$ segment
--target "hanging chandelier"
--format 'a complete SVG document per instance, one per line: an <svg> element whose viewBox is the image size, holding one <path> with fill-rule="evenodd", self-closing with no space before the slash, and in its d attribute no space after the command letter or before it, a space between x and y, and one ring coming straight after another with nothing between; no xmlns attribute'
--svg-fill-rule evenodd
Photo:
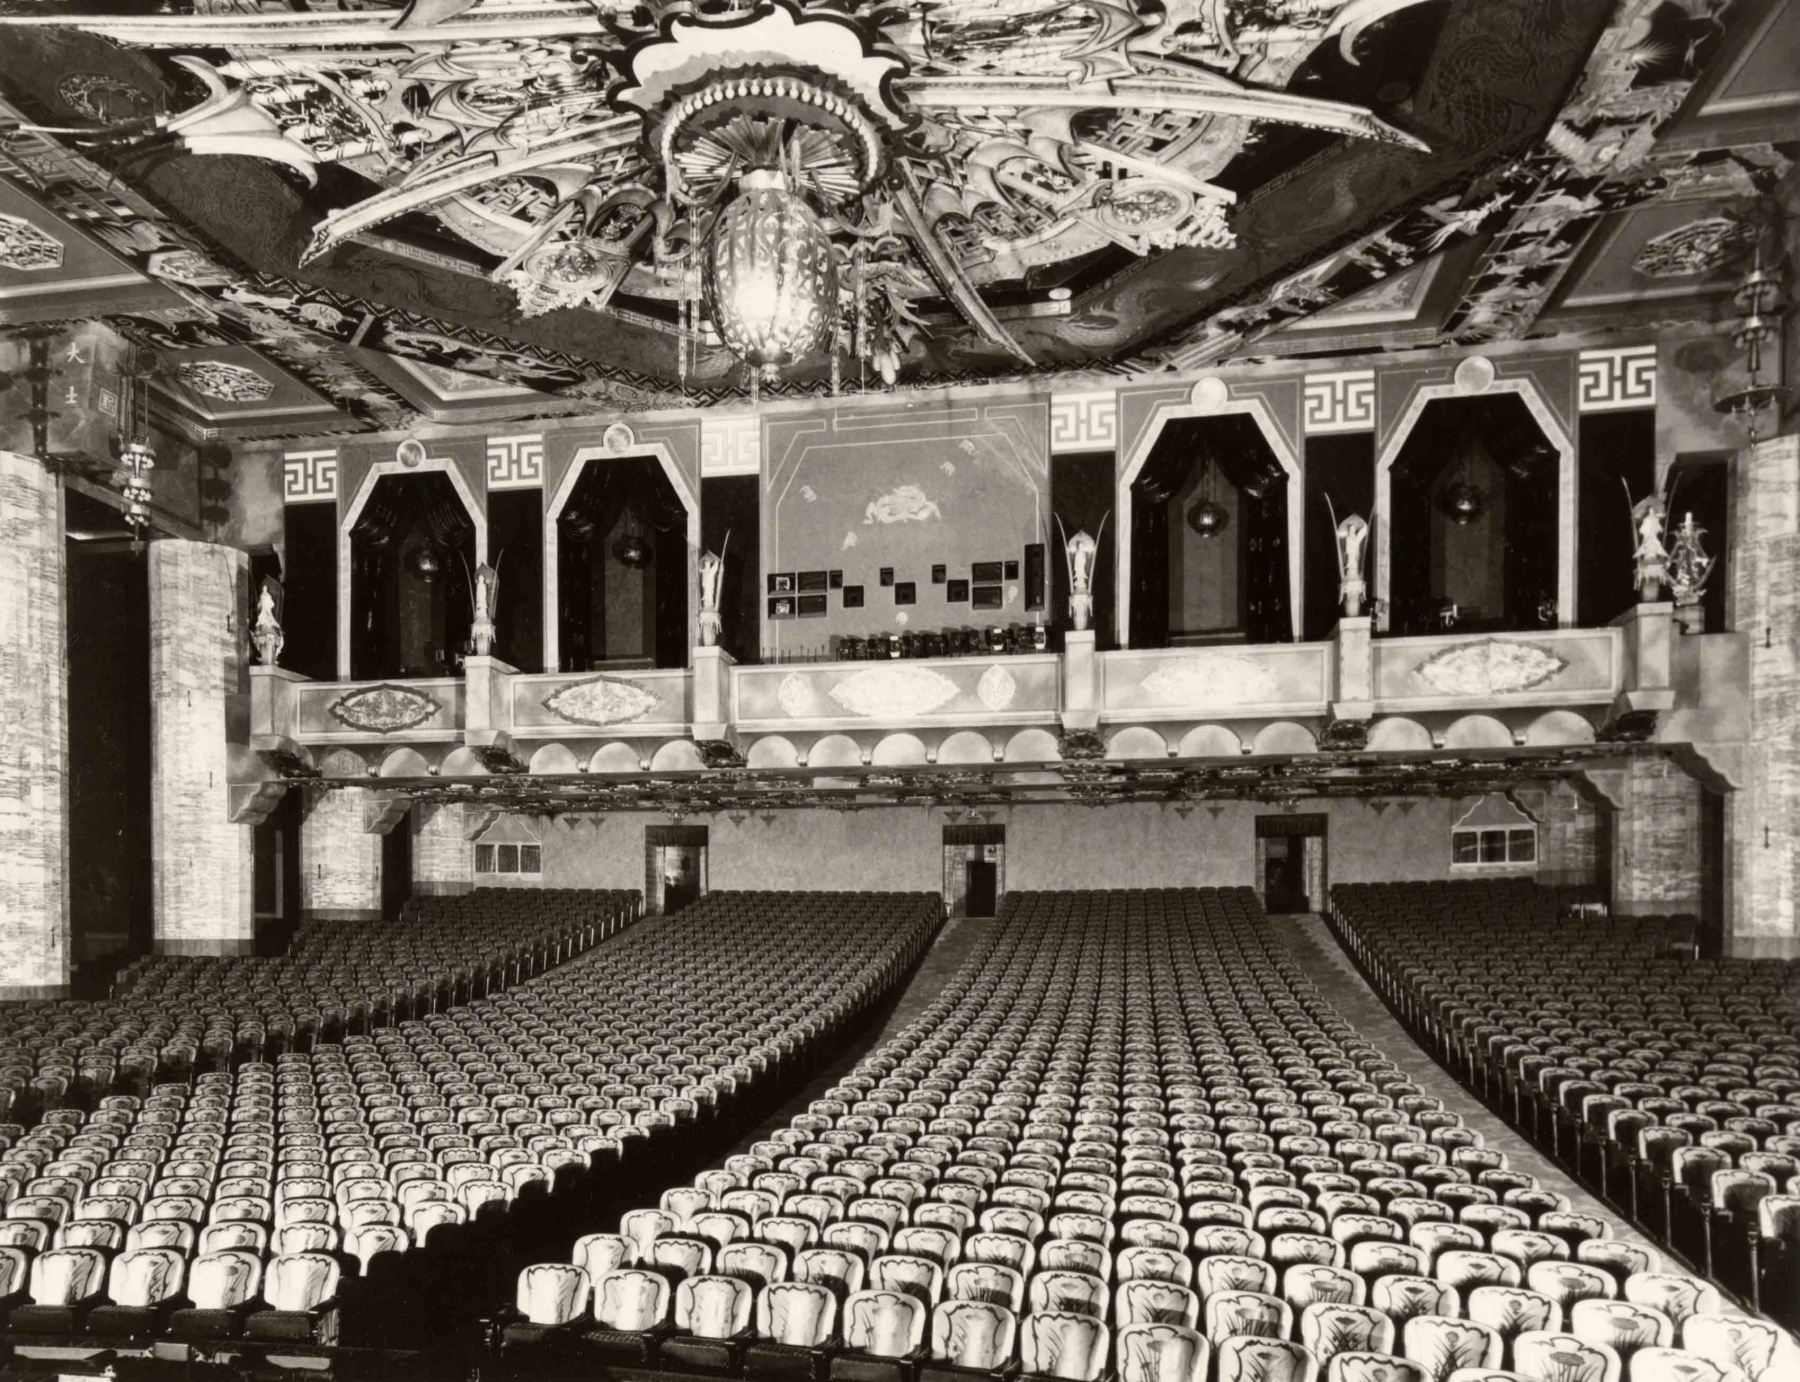
<svg viewBox="0 0 1800 1382"><path fill-rule="evenodd" d="M1187 514L1187 521L1191 529L1203 539L1210 539L1222 535L1229 523L1229 512L1215 500L1213 490L1215 466L1213 459L1209 456L1203 459L1203 489L1201 501L1191 506Z"/></svg>
<svg viewBox="0 0 1800 1382"><path fill-rule="evenodd" d="M726 206L716 221L707 262L707 307L723 341L745 364L769 377L805 359L828 341L838 312L839 286L835 251L822 220L791 187L784 172L757 168L741 176L738 196Z"/></svg>
<svg viewBox="0 0 1800 1382"><path fill-rule="evenodd" d="M116 486L123 500L122 518L131 532L134 550L140 549L151 524L150 505L154 496L149 477L155 465L155 454L146 440L130 440L119 447L119 463L116 479Z"/></svg>
<svg viewBox="0 0 1800 1382"><path fill-rule="evenodd" d="M1792 394L1781 384L1761 379L1764 343L1779 334L1785 310L1783 299L1784 281L1778 268L1764 267L1759 248L1751 268L1734 293L1733 304L1741 317L1733 331L1733 343L1745 354L1746 382L1715 399L1716 411L1736 418L1745 428L1750 442L1756 442L1761 413L1772 407L1781 408Z"/></svg>

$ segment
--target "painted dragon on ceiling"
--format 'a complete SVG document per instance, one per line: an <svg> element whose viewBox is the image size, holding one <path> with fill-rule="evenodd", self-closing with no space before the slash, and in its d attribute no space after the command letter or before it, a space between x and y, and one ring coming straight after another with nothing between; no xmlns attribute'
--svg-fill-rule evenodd
<svg viewBox="0 0 1800 1382"><path fill-rule="evenodd" d="M1437 0L849 0L840 1L418 0L397 8L355 2L295 10L268 0L195 0L194 13L135 16L9 15L0 24L76 29L145 51L187 75L193 103L119 120L97 99L94 126L68 135L199 155L248 155L282 165L324 204L304 256L313 260L360 236L425 220L463 245L527 317L570 309L663 321L679 336L681 375L717 376L735 365L699 317L701 251L744 172L776 163L819 214L831 239L843 320L831 356L859 354L891 382L932 331L959 319L990 345L1030 365L995 305L1067 298L1073 273L1107 250L1149 259L1177 249L1232 249L1234 192L1226 171L1272 129L1290 127L1423 149L1423 143L1358 105L1292 90L1299 72L1324 49L1353 65L1386 19Z"/></svg>

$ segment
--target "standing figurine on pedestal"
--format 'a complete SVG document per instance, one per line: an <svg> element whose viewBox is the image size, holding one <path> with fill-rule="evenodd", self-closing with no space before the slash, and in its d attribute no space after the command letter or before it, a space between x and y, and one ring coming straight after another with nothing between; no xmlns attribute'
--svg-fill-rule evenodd
<svg viewBox="0 0 1800 1382"><path fill-rule="evenodd" d="M1684 515L1667 562L1667 578L1676 608L1676 620L1686 633L1704 633L1704 615L1701 604L1705 586L1717 559L1704 553L1703 542L1706 530L1698 525L1691 511Z"/></svg>
<svg viewBox="0 0 1800 1382"><path fill-rule="evenodd" d="M700 610L698 618L698 628L703 647L716 646L722 627L720 601L725 552L729 550L729 530L719 553L704 552L699 560Z"/></svg>
<svg viewBox="0 0 1800 1382"><path fill-rule="evenodd" d="M1328 494L1326 500L1333 521L1336 535L1336 550L1340 580L1339 595L1342 614L1346 617L1359 617L1366 593L1366 583L1364 577L1364 561L1369 525L1361 516L1353 513L1338 521Z"/></svg>
<svg viewBox="0 0 1800 1382"><path fill-rule="evenodd" d="M472 609L471 639L476 656L487 656L491 654L496 634L494 618L498 579L497 569L483 562L475 571L471 597Z"/></svg>
<svg viewBox="0 0 1800 1382"><path fill-rule="evenodd" d="M1093 603L1092 581L1099 541L1081 529L1070 538L1058 515L1059 532L1063 535L1069 577L1071 617L1075 631L1087 631L1091 620ZM1104 516L1099 531L1103 536L1106 520Z"/></svg>
<svg viewBox="0 0 1800 1382"><path fill-rule="evenodd" d="M285 642L279 619L279 613L282 590L279 580L272 576L265 576L259 589L257 612L251 638L259 664L274 667Z"/></svg>
<svg viewBox="0 0 1800 1382"><path fill-rule="evenodd" d="M1634 534L1635 583L1639 602L1654 602L1660 597L1662 585L1668 581L1668 552L1663 540L1667 516L1666 508L1661 498L1653 493L1633 504L1631 511Z"/></svg>

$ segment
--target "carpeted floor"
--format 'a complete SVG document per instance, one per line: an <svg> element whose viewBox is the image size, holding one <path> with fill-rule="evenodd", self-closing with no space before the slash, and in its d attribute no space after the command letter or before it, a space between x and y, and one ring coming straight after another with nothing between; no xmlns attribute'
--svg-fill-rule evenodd
<svg viewBox="0 0 1800 1382"><path fill-rule="evenodd" d="M1568 1196L1574 1209L1603 1217L1613 1225L1615 1237L1650 1247L1657 1247L1589 1193L1466 1090L1423 1049L1415 1043L1357 971L1320 916L1305 916L1273 919L1275 927L1306 974L1339 1013L1399 1066L1424 1092L1442 1098L1447 1109L1461 1116L1465 1125L1483 1134L1487 1145L1505 1153L1512 1168L1536 1176L1543 1188Z"/></svg>

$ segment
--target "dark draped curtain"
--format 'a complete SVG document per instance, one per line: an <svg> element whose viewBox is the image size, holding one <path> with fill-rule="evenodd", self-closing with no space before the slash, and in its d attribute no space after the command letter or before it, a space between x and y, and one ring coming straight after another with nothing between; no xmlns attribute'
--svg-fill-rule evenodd
<svg viewBox="0 0 1800 1382"><path fill-rule="evenodd" d="M1496 398L1436 401L1430 404L1391 469L1390 630L1397 634L1434 632L1438 607L1446 597L1437 542L1500 545L1499 608L1484 609L1478 619L1465 617L1458 627L1466 632L1531 630L1556 621L1540 617L1540 608L1557 596L1559 560L1558 518L1559 456L1517 395ZM1482 518L1464 527L1453 527L1436 511L1445 487L1467 469L1478 489L1494 489ZM1629 530L1621 495L1615 521L1619 530ZM1471 456L1483 458L1483 465L1471 468Z"/></svg>
<svg viewBox="0 0 1800 1382"><path fill-rule="evenodd" d="M1166 647L1169 637L1169 524L1186 520L1169 503L1202 465L1213 464L1225 481L1240 490L1240 586L1245 632L1250 643L1292 642L1287 537L1288 476L1250 419L1239 414L1221 417L1180 419L1167 425L1133 485L1131 575L1132 604L1130 646L1140 648Z"/></svg>
<svg viewBox="0 0 1800 1382"><path fill-rule="evenodd" d="M352 676L356 678L455 675L472 622L471 581L475 558L474 525L447 476L435 472L423 475L383 477L351 531L352 594ZM403 642L403 625L408 618L425 621L427 632L416 648ZM426 550L436 559L437 575L429 581L418 569L418 555Z"/></svg>
<svg viewBox="0 0 1800 1382"><path fill-rule="evenodd" d="M588 462L559 521L559 588L563 626L562 653L566 669L584 670L591 659L605 656L604 614L594 608L591 574L595 543L607 541L622 515L628 516L638 532L647 536L653 552L649 575L653 582L652 646L656 667L682 667L687 659L687 513L653 457Z"/></svg>

